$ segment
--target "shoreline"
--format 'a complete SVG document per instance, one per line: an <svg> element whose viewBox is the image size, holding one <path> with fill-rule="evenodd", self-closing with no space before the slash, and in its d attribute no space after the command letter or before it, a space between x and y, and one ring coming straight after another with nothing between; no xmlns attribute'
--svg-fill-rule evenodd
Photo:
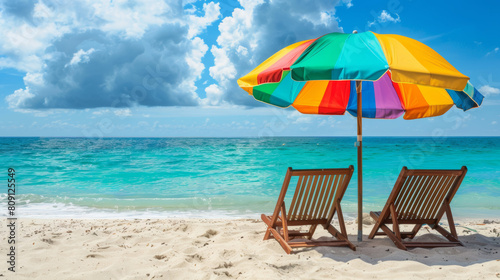
<svg viewBox="0 0 500 280"><path fill-rule="evenodd" d="M18 218L37 219L71 219L75 217L87 219L193 219L227 219L231 220L246 219L260 219L260 214L265 213L270 214L273 210L272 208L264 209L260 212L244 208L238 209L231 205L234 209L222 208L218 209L202 207L190 209L186 208L181 210L149 208L151 209L145 209L130 207L132 209L122 209L99 207L101 208L59 203L31 203L19 205L17 212ZM451 205L454 219L465 220L495 219L500 218L500 209L481 208L473 207L455 207ZM349 221L354 221L357 216L356 209L352 208L352 204L347 206L343 205L344 220ZM364 212L382 210L382 205L373 207L367 204L364 208ZM6 203L0 203L0 208L6 209ZM0 218L7 218L6 214L1 214ZM272 207L276 206L274 201Z"/></svg>
<svg viewBox="0 0 500 280"><path fill-rule="evenodd" d="M353 221L345 221L349 238L358 248L355 252L343 247L321 247L298 249L288 256L275 240L262 241L266 227L262 221L254 219L205 219L183 218L153 219L88 219L84 218L46 219L19 218L16 236L18 245L18 270L15 274L16 279L203 279L281 279L298 277L311 279L339 277L343 279L356 279L363 278L386 279L388 274L395 279L448 278L459 279L495 279L500 274L500 218L492 220L456 218L458 236L466 247L400 250L386 237L379 237L369 241L366 237L373 225L368 219L363 227L364 237L361 243L356 241L357 224ZM7 226L5 217L1 222L2 242L0 255L7 257ZM424 227L417 236L415 240L435 240L438 235L430 235ZM0 273L9 279L13 272L7 271L7 264L3 262ZM327 232L319 228L314 238L327 236Z"/></svg>

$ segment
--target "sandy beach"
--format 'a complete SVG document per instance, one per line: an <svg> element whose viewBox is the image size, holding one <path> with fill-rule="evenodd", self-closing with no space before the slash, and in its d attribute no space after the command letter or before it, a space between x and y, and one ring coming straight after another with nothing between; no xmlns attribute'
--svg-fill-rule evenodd
<svg viewBox="0 0 500 280"><path fill-rule="evenodd" d="M419 248L405 251L397 249L388 238L380 237L358 243L354 234L357 226L354 221L347 221L348 236L357 246L357 252L347 248L319 247L311 249L296 249L293 254L287 255L275 240L262 241L265 229L264 223L259 220L161 219L23 219L18 220L19 225L16 237L18 246L16 272L7 271L7 265L4 260L0 272L5 279L309 279L325 279L329 278L352 279L445 279L500 279L500 220L457 220L460 240L467 246L463 247L424 249ZM424 228L415 239L422 240L436 239L438 235L432 235ZM2 244L7 244L6 219L2 219ZM371 228L369 219L364 226L365 237ZM314 237L329 236L321 228ZM6 260L7 246L0 246L2 255Z"/></svg>
<svg viewBox="0 0 500 280"><path fill-rule="evenodd" d="M0 199L0 280L152 280L243 279L247 280L344 279L422 280L427 279L500 279L500 51L498 19L500 1L392 1L326 0L304 1L276 0L79 0L0 0Z"/></svg>

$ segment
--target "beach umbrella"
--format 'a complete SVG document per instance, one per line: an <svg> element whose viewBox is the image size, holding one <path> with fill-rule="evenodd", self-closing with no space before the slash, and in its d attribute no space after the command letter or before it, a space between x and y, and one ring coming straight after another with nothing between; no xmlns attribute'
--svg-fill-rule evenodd
<svg viewBox="0 0 500 280"><path fill-rule="evenodd" d="M448 111L453 105L465 111L481 105L483 97L469 82L469 78L458 71L440 55L425 44L407 37L393 34L379 34L370 31L359 33L348 34L342 33L330 33L315 39L298 42L282 49L266 60L249 73L238 80L239 86L259 101L284 108L291 106L303 114L344 115L346 111L357 119L358 185L358 241L362 241L362 118L393 119L403 116L406 120L438 116Z"/></svg>

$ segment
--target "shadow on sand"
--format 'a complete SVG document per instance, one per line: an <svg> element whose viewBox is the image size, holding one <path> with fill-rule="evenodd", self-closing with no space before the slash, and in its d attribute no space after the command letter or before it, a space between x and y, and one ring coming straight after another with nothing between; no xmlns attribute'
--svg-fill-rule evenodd
<svg viewBox="0 0 500 280"><path fill-rule="evenodd" d="M390 261L415 261L430 266L438 265L440 266L453 265L466 266L500 259L500 237L489 237L476 233L464 236L459 236L459 239L465 246L437 248L414 248L407 251L398 249L390 239L386 237L377 237L370 239L364 234L362 242L354 242L358 237L354 235L349 235L349 239L357 246L356 251L353 251L348 248L340 247L326 247L306 248L305 249L293 251L297 253L306 251L315 250L320 253L325 257L336 261L347 262L357 259L373 265L381 262ZM414 241L430 241L432 242L445 240L432 232L415 237Z"/></svg>

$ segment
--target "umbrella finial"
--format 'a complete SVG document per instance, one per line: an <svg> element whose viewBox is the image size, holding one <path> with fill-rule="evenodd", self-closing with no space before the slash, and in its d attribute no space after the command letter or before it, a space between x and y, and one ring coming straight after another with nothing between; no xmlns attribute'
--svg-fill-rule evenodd
<svg viewBox="0 0 500 280"><path fill-rule="evenodd" d="M359 32L357 30L352 30L354 31L351 33L356 34Z"/></svg>

